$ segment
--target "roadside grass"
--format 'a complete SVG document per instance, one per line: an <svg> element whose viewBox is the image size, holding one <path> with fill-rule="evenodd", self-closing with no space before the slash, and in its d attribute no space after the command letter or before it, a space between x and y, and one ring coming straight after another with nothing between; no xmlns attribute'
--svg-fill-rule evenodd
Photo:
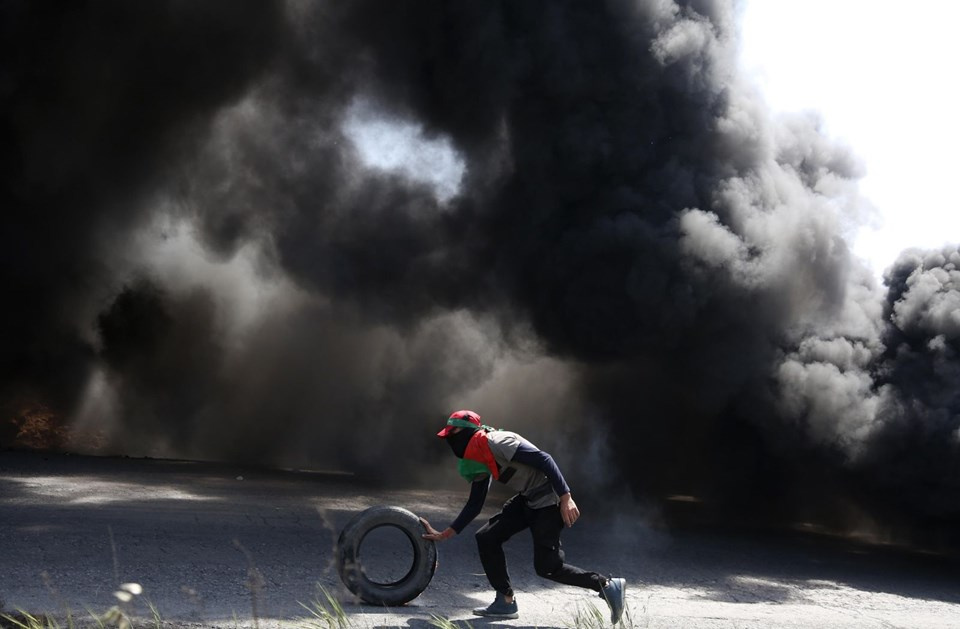
<svg viewBox="0 0 960 629"><path fill-rule="evenodd" d="M609 612L605 609L601 610L598 606L591 602L584 604L578 604L572 618L566 625L569 629L604 629L610 625L608 616ZM623 614L618 625L618 629L635 629L635 625L630 612L630 604L625 605Z"/></svg>
<svg viewBox="0 0 960 629"><path fill-rule="evenodd" d="M12 629L78 629L88 627L126 629L134 629L134 622L132 612L132 605L143 592L143 588L138 583L123 583L113 594L118 602L100 615L87 608L89 619L85 621L77 619L71 610L66 610L62 621L50 614L32 614L24 610L19 610L12 614L0 613L0 626ZM150 615L149 622L140 626L155 629L162 629L164 624L158 608L150 601L144 598L144 603Z"/></svg>
<svg viewBox="0 0 960 629"><path fill-rule="evenodd" d="M567 626L571 629L602 629L605 625L605 618L601 612L595 604L589 603L584 606L578 604L572 620Z"/></svg>
<svg viewBox="0 0 960 629"><path fill-rule="evenodd" d="M473 629L471 623L463 620L461 625L452 620L435 615L432 615L431 620L427 623L438 629Z"/></svg>
<svg viewBox="0 0 960 629"><path fill-rule="evenodd" d="M348 629L352 626L348 617L341 604L325 587L318 585L320 595L308 604L298 601L301 606L310 613L310 617L298 619L307 629Z"/></svg>
<svg viewBox="0 0 960 629"><path fill-rule="evenodd" d="M60 629L61 626L55 618L44 615L40 615L36 616L24 611L18 611L14 615L0 614L4 626L12 627L22 629ZM74 625L72 617L69 617L67 626L72 629Z"/></svg>

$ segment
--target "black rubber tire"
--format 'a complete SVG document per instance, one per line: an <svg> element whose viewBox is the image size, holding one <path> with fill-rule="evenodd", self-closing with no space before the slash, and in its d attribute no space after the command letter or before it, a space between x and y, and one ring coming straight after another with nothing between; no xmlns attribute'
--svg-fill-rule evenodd
<svg viewBox="0 0 960 629"><path fill-rule="evenodd" d="M421 538L424 529L417 516L404 508L392 506L374 506L358 514L348 522L340 534L336 550L338 571L342 581L351 592L366 602L377 605L398 606L413 600L425 590L433 578L437 565L437 552L435 542ZM361 546L366 535L373 530L383 526L396 527L406 535L413 547L414 557L411 568L405 576L396 582L388 584L375 583L367 577L359 560Z"/></svg>

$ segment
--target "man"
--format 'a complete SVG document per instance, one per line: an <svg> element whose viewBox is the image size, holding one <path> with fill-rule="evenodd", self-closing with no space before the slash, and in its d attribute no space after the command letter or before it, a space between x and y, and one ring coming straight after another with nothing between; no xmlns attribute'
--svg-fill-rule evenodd
<svg viewBox="0 0 960 629"><path fill-rule="evenodd" d="M477 615L498 618L518 618L518 608L508 573L502 545L517 532L529 527L534 541L534 567L538 575L565 584L596 590L610 607L612 624L619 621L624 610L626 584L624 578L610 578L566 564L559 537L564 525L571 527L580 515L569 488L552 457L516 433L492 428L481 424L479 415L470 410L461 410L450 415L446 426L436 435L445 440L458 458L460 474L471 483L470 497L458 517L444 531L436 531L425 519L420 518L426 530L423 538L441 542L461 532L481 512L492 478L518 492L476 534L480 559L487 577L496 594L492 605L472 611Z"/></svg>

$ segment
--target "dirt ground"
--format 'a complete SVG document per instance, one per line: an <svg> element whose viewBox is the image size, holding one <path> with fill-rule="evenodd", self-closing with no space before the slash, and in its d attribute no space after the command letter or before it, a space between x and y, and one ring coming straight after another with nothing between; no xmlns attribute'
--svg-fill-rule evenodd
<svg viewBox="0 0 960 629"><path fill-rule="evenodd" d="M544 581L533 573L529 536L521 534L507 544L507 552L521 613L518 620L492 622L472 616L470 610L493 599L477 558L471 533L483 522L479 519L460 536L439 545L439 569L427 590L409 605L389 609L358 603L341 584L332 563L336 536L350 517L366 507L384 503L403 507L445 526L461 507L466 491L370 491L344 475L247 469L221 464L0 452L0 600L7 615L22 610L84 620L119 603L114 594L121 583L139 583L144 590L123 608L152 627L152 604L165 626L244 627L306 626L307 610L321 586L343 602L349 624L355 627L427 627L433 615L480 626L547 627L592 626L583 619L593 606L606 607L593 593ZM703 531L670 532L654 529L636 516L598 517L586 512L576 526L563 534L568 562L628 579L628 627L741 628L960 627L960 572L955 561L809 535L764 536ZM400 551L384 559L384 571L405 558ZM485 516L499 506L492 496Z"/></svg>

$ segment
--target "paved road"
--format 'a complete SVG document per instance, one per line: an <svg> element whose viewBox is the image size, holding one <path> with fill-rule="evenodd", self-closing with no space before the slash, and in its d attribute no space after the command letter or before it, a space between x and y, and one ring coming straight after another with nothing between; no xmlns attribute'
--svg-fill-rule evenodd
<svg viewBox="0 0 960 629"><path fill-rule="evenodd" d="M427 627L432 614L470 623L474 626L565 627L575 624L575 614L600 601L587 592L542 581L532 571L528 538L522 534L507 546L521 611L520 620L493 623L471 617L469 610L491 597L468 534L441 544L439 570L427 591L409 606L388 610L356 603L341 586L330 561L337 532L355 512L375 504L397 504L445 525L466 495L460 492L369 491L343 475L255 470L201 463L77 457L0 452L0 596L7 614L17 609L83 617L87 608L102 612L116 602L112 595L120 583L139 582L145 591L130 604L134 614L148 618L147 600L171 626L303 626L306 613L299 603L316 599L319 584L343 599L352 627ZM805 536L765 538L697 532L667 534L650 528L628 514L614 520L593 518L588 512L563 538L570 562L624 576L629 580L627 627L741 628L796 627L960 627L960 573L955 562Z"/></svg>

